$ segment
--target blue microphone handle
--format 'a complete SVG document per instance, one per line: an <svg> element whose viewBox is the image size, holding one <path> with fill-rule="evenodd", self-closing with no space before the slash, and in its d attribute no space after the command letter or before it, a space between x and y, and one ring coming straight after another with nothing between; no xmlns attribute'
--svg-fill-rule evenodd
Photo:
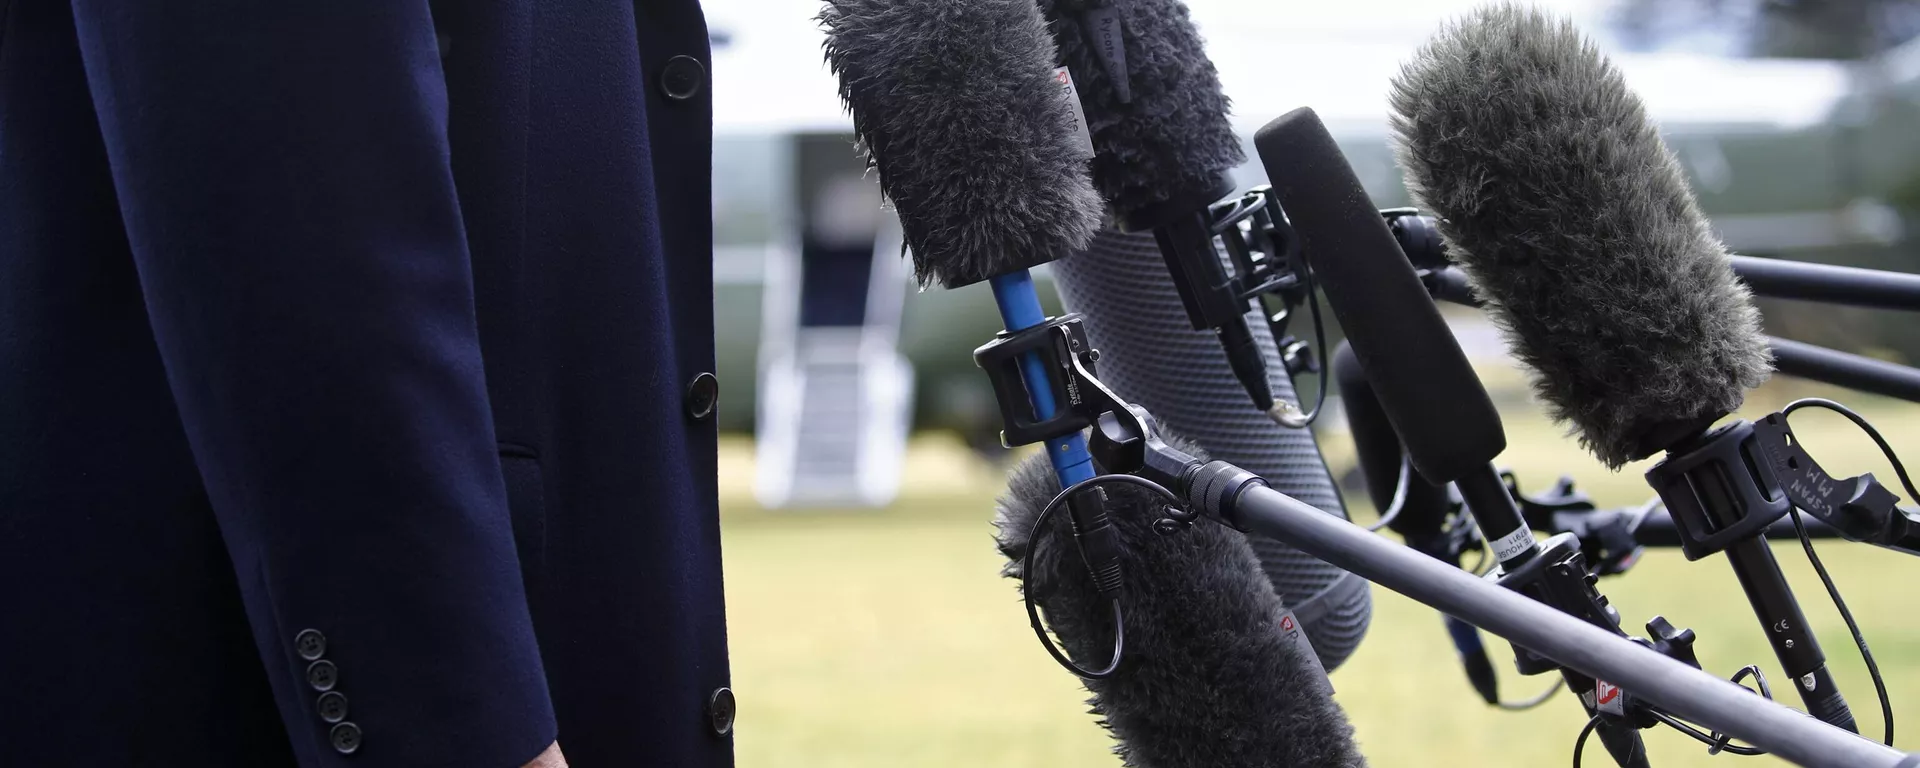
<svg viewBox="0 0 1920 768"><path fill-rule="evenodd" d="M1019 331L1045 322L1047 318L1042 308L1029 271L1023 270L991 278L989 282L1007 331ZM1044 445L1063 489L1095 476L1084 435L1076 433L1064 437L1048 439ZM1026 353L1019 358L1022 375L1036 417L1042 419L1052 417L1057 407L1049 381L1050 373L1037 353Z"/></svg>

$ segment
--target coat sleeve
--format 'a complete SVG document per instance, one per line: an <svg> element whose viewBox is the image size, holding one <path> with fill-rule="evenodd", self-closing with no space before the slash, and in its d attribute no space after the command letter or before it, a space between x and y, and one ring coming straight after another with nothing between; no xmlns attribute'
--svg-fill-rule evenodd
<svg viewBox="0 0 1920 768"><path fill-rule="evenodd" d="M244 603L300 766L520 766L554 741L556 728L516 557L482 365L467 248L449 163L446 94L425 0L123 2L74 0L74 12L86 69L150 320L185 431L236 569Z"/></svg>

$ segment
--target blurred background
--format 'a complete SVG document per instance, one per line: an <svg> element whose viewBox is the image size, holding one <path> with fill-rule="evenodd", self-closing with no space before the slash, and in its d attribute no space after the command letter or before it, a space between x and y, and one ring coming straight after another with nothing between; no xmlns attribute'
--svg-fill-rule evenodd
<svg viewBox="0 0 1920 768"><path fill-rule="evenodd" d="M720 483L734 687L741 700L737 744L741 766L1117 766L1075 680L1051 663L1026 627L1014 582L1001 578L989 522L1009 464L1023 454L998 447L998 412L970 352L1001 328L985 287L917 292L903 267L896 224L862 166L821 54L815 3L786 0L708 0L715 82L715 261L722 440ZM1920 272L1920 2L1884 0L1560 0L1539 3L1573 16L1623 70L1678 153L1722 239L1742 254ZM1246 137L1285 110L1310 105L1328 122L1380 208L1408 204L1386 140L1386 86L1402 60L1466 2L1188 0ZM1584 716L1565 695L1527 713L1498 712L1478 702L1460 671L1436 613L1377 588L1372 629L1332 680L1374 765L1564 765ZM1677 551L1652 551L1629 572L1602 585L1634 631L1655 613L1698 631L1701 661L1723 677L1752 662L1781 678L1729 567L1719 557L1689 564ZM1472 312L1448 310L1450 322L1503 410L1510 444L1500 462L1537 490L1568 474L1604 508L1651 499L1640 465L1609 473L1543 417L1492 326ZM1880 661L1898 715L1920 716L1920 601L1911 596L1920 561L1838 540L1820 549ZM1920 363L1920 321L1903 314L1762 301L1768 333L1904 363ZM1795 541L1776 547L1865 731L1881 730L1864 665ZM1801 396L1830 396L1861 410L1905 456L1920 456L1920 407L1779 378L1749 399L1749 419ZM1808 411L1796 430L1830 471L1894 478L1872 443L1842 419ZM1315 427L1356 521L1371 521L1337 402ZM1707 757L1704 747L1664 729L1647 736L1657 765L1778 764L1771 758ZM1503 674L1504 698L1527 698L1546 681ZM1253 162L1236 172L1242 188L1267 181ZM1899 747L1920 752L1920 737L1902 736Z"/></svg>

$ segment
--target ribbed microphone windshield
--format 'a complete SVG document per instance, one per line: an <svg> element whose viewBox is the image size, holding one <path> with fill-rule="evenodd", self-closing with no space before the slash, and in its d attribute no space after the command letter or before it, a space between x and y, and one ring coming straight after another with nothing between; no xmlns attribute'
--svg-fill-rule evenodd
<svg viewBox="0 0 1920 768"><path fill-rule="evenodd" d="M1151 412L1162 425L1190 440L1215 457L1261 475L1277 490L1342 518L1346 516L1338 493L1311 431L1279 428L1263 414L1247 407L1246 394L1228 365L1220 342L1208 331L1191 329L1152 234L1125 234L1103 228L1086 251L1050 267L1066 308L1086 316L1090 342L1102 352L1098 375L1117 392ZM1278 596L1295 611L1325 669L1333 670L1347 659L1365 636L1371 613L1370 591L1365 580L1266 536L1250 533L1245 535ZM1269 371L1285 371L1266 323L1258 319L1249 324ZM1275 396L1291 400L1296 395L1287 376L1271 376Z"/></svg>
<svg viewBox="0 0 1920 768"><path fill-rule="evenodd" d="M919 282L958 287L1050 261L1083 247L1100 221L1101 203L1090 183L1085 149L1065 91L1054 78L1056 52L1044 20L1031 0L828 0L819 18L826 32L825 59L840 79L840 93L884 191L897 210Z"/></svg>
<svg viewBox="0 0 1920 768"><path fill-rule="evenodd" d="M1521 360L1535 371L1534 388L1556 419L1573 424L1585 446L1611 467L1647 457L1739 407L1747 390L1763 382L1770 370L1768 349L1748 292L1732 273L1727 253L1700 212L1677 161L1618 71L1570 22L1511 4L1479 10L1443 30L1405 66L1392 87L1393 131L1409 186L1420 205L1438 215L1453 259L1464 266Z"/></svg>

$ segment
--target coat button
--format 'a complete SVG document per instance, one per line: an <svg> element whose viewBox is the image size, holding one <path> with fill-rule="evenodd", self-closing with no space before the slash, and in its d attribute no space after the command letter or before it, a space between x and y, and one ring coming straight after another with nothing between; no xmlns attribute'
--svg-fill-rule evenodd
<svg viewBox="0 0 1920 768"><path fill-rule="evenodd" d="M326 639L322 633L313 629L307 629L298 633L294 640L297 653L304 659L309 661L316 660L324 656L326 648Z"/></svg>
<svg viewBox="0 0 1920 768"><path fill-rule="evenodd" d="M348 700L344 695L336 690L322 694L316 701L316 709L321 719L328 723L338 723L345 719L348 712Z"/></svg>
<svg viewBox="0 0 1920 768"><path fill-rule="evenodd" d="M725 736L731 734L737 709L733 692L728 687L722 687L715 690L710 696L708 704L708 712L712 729L716 735Z"/></svg>
<svg viewBox="0 0 1920 768"><path fill-rule="evenodd" d="M717 379L712 373L702 372L693 378L687 390L685 404L688 415L696 420L704 420L713 414L717 405L718 391Z"/></svg>
<svg viewBox="0 0 1920 768"><path fill-rule="evenodd" d="M690 99L699 94L706 78L705 68L697 58L685 55L679 55L671 58L667 63L661 75L660 85L663 92L668 98L678 101Z"/></svg>
<svg viewBox="0 0 1920 768"><path fill-rule="evenodd" d="M335 750L342 754L352 754L361 746L362 738L362 733L360 728L352 722L341 722L333 727L329 734L329 742Z"/></svg>
<svg viewBox="0 0 1920 768"><path fill-rule="evenodd" d="M336 684L338 679L338 671L336 666L332 661L320 660L312 663L308 668L306 673L307 681L314 690L323 692L331 690Z"/></svg>

